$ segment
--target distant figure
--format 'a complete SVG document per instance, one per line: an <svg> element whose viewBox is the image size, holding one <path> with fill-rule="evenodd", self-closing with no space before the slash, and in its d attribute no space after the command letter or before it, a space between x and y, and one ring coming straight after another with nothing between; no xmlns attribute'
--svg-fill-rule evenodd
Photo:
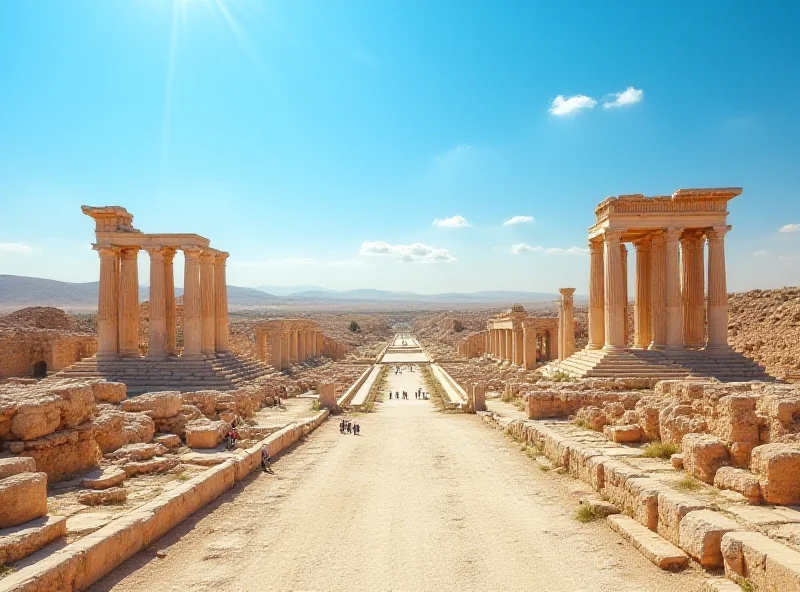
<svg viewBox="0 0 800 592"><path fill-rule="evenodd" d="M261 463L262 469L264 473L275 474L271 468L270 463L270 458L268 450L268 446L266 444L262 446L261 455Z"/></svg>

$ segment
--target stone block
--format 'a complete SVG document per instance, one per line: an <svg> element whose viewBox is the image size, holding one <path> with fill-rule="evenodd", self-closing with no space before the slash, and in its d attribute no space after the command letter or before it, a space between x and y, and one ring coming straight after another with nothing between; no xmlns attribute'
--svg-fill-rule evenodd
<svg viewBox="0 0 800 592"><path fill-rule="evenodd" d="M228 424L223 421L213 421L205 419L190 421L186 426L186 441L187 445L193 448L214 448L220 444L228 428Z"/></svg>
<svg viewBox="0 0 800 592"><path fill-rule="evenodd" d="M4 458L0 459L0 480L10 476L22 473L27 473L36 472L36 463L32 458L26 457L18 457L14 458Z"/></svg>
<svg viewBox="0 0 800 592"><path fill-rule="evenodd" d="M679 529L679 546L705 568L718 568L723 566L723 561L721 549L721 539L725 533L737 530L738 524L719 513L711 510L699 510L687 513L680 522Z"/></svg>
<svg viewBox="0 0 800 592"><path fill-rule="evenodd" d="M145 474L160 473L167 471L175 467L179 462L177 458L155 457L151 459L143 461L134 461L126 463L122 468L127 473L128 477L132 477Z"/></svg>
<svg viewBox="0 0 800 592"><path fill-rule="evenodd" d="M127 398L127 387L124 383L116 382L96 381L91 384L92 391L96 402L101 403L105 403L118 404Z"/></svg>
<svg viewBox="0 0 800 592"><path fill-rule="evenodd" d="M603 429L604 435L610 440L617 443L626 443L639 442L642 438L643 432L640 426L636 424L631 425L613 426L606 425Z"/></svg>
<svg viewBox="0 0 800 592"><path fill-rule="evenodd" d="M726 576L740 583L748 581L755 590L773 592L800 592L800 553L757 532L743 531L735 531L723 534L721 546Z"/></svg>
<svg viewBox="0 0 800 592"><path fill-rule="evenodd" d="M764 444L753 449L751 464L751 470L758 478L762 497L768 504L783 504L787 505L800 504L800 444Z"/></svg>
<svg viewBox="0 0 800 592"><path fill-rule="evenodd" d="M684 468L692 476L703 482L711 484L714 482L714 475L719 468L730 464L730 456L727 448L723 442L715 436L704 434L689 433L684 436L682 442L682 448L684 456Z"/></svg>
<svg viewBox="0 0 800 592"><path fill-rule="evenodd" d="M203 415L210 419L214 419L216 416L217 399L221 392L212 390L199 391L183 393L182 396L184 404L192 405L198 408Z"/></svg>
<svg viewBox="0 0 800 592"><path fill-rule="evenodd" d="M685 567L688 563L689 557L680 549L629 517L621 514L608 516L607 520L610 527L628 541L655 565L662 569L679 569Z"/></svg>
<svg viewBox="0 0 800 592"><path fill-rule="evenodd" d="M110 467L104 470L99 470L86 475L82 481L82 486L92 489L98 490L107 489L119 485L128 478L125 471L119 468L114 467Z"/></svg>
<svg viewBox="0 0 800 592"><path fill-rule="evenodd" d="M679 470L683 470L685 457L682 453L671 454L670 461L674 469Z"/></svg>
<svg viewBox="0 0 800 592"><path fill-rule="evenodd" d="M20 473L0 480L0 528L14 527L45 515L47 511L47 475L41 471L37 473Z"/></svg>
<svg viewBox="0 0 800 592"><path fill-rule="evenodd" d="M662 536L676 545L680 545L679 527L680 523L686 514L692 511L697 510L709 509L708 505L695 498L671 489L665 488L658 493L658 510L659 518L657 532Z"/></svg>
<svg viewBox="0 0 800 592"><path fill-rule="evenodd" d="M127 490L123 487L114 487L107 489L101 490L85 491L80 493L77 498L79 503L90 506L105 505L115 505L124 502L127 498Z"/></svg>
<svg viewBox="0 0 800 592"><path fill-rule="evenodd" d="M174 434L157 434L153 439L153 441L164 446L169 449L179 448L183 444L179 436Z"/></svg>
<svg viewBox="0 0 800 592"><path fill-rule="evenodd" d="M66 535L66 518L61 516L42 516L17 526L0 529L0 565L6 565L18 561L43 548L55 540Z"/></svg>
<svg viewBox="0 0 800 592"><path fill-rule="evenodd" d="M49 482L55 482L63 480L77 473L92 469L97 467L101 453L94 436L92 423L87 423L76 429L65 430L53 433L38 439L24 442L20 455L33 458L38 470L47 473Z"/></svg>
<svg viewBox="0 0 800 592"><path fill-rule="evenodd" d="M163 419L175 416L179 413L183 404L183 399L181 393L177 391L162 391L164 392L148 393L123 401L121 406L124 411L133 412L143 412L154 419Z"/></svg>
<svg viewBox="0 0 800 592"><path fill-rule="evenodd" d="M336 406L335 383L325 383L319 385L319 408L322 409L335 410Z"/></svg>
<svg viewBox="0 0 800 592"><path fill-rule="evenodd" d="M127 462L133 462L149 460L155 456L163 454L167 452L167 448L159 443L137 443L127 445L106 456L110 459L124 463Z"/></svg>
<svg viewBox="0 0 800 592"><path fill-rule="evenodd" d="M105 409L94 422L95 428L95 438L102 452L107 453L112 452L127 444L142 442L151 442L155 429L155 424L153 419L143 413L129 413L120 411L116 409Z"/></svg>
<svg viewBox="0 0 800 592"><path fill-rule="evenodd" d="M732 467L721 467L715 475L714 484L717 488L725 490L731 490L739 493L745 497L749 503L759 503L761 497L759 481L757 476L745 470Z"/></svg>

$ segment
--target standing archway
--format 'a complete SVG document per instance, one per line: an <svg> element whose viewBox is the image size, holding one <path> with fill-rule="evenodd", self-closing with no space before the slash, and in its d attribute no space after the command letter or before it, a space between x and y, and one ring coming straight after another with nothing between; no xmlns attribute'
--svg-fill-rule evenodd
<svg viewBox="0 0 800 592"><path fill-rule="evenodd" d="M32 369L32 373L33 377L38 378L42 378L46 377L47 373L47 365L45 361L41 360L34 363Z"/></svg>

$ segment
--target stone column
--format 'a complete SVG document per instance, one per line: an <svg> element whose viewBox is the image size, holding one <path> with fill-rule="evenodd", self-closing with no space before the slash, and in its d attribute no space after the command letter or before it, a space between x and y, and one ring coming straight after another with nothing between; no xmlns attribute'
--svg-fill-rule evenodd
<svg viewBox="0 0 800 592"><path fill-rule="evenodd" d="M526 370L530 370L536 368L537 331L532 326L524 326L523 330L524 334L523 341L524 345L523 354L524 360L523 365Z"/></svg>
<svg viewBox="0 0 800 592"><path fill-rule="evenodd" d="M628 272L628 264L627 266L628 253L626 245L624 243L620 245L622 268L624 303L624 312L623 316L624 320L624 344L626 348L628 347L630 334L629 321Z"/></svg>
<svg viewBox="0 0 800 592"><path fill-rule="evenodd" d="M603 244L602 240L589 240L590 258L589 312L589 327L589 340L587 348L597 350L603 348L605 341L605 328L604 311L605 307L604 284L604 263Z"/></svg>
<svg viewBox="0 0 800 592"><path fill-rule="evenodd" d="M699 348L705 346L705 301L703 248L704 238L694 233L686 235L681 241L682 253L682 294L684 333L684 344L689 347Z"/></svg>
<svg viewBox="0 0 800 592"><path fill-rule="evenodd" d="M655 350L663 350L666 346L666 295L667 285L665 239L664 233L660 232L651 239L650 269L651 285L650 289L651 303L651 326L652 338L648 349Z"/></svg>
<svg viewBox="0 0 800 592"><path fill-rule="evenodd" d="M97 359L107 359L115 359L118 355L118 322L119 316L118 279L119 251L117 247L101 245L94 245L93 249L97 251L100 258L100 273L98 299L98 319L97 323L98 341Z"/></svg>
<svg viewBox="0 0 800 592"><path fill-rule="evenodd" d="M505 360L509 360L509 363L513 363L513 332L509 329L505 330L506 347L506 351Z"/></svg>
<svg viewBox="0 0 800 592"><path fill-rule="evenodd" d="M203 357L201 351L202 346L201 327L201 310L200 261L201 247L190 245L182 247L185 259L183 306L183 338L184 342L183 357L187 359L199 359Z"/></svg>
<svg viewBox="0 0 800 592"><path fill-rule="evenodd" d="M298 362L305 362L307 356L306 349L306 330L301 328L298 332Z"/></svg>
<svg viewBox="0 0 800 592"><path fill-rule="evenodd" d="M290 332L290 341L289 360L291 364L295 364L299 362L298 351L298 330L293 328Z"/></svg>
<svg viewBox="0 0 800 592"><path fill-rule="evenodd" d="M317 349L317 356L321 358L324 354L324 335L322 331L316 331Z"/></svg>
<svg viewBox="0 0 800 592"><path fill-rule="evenodd" d="M575 349L574 318L574 296L575 288L561 288L559 291L561 295L559 311L559 318L560 320L558 333L559 355L560 360L566 359L574 353Z"/></svg>
<svg viewBox="0 0 800 592"><path fill-rule="evenodd" d="M731 227L716 227L707 233L708 243L708 301L707 306L708 340L707 347L715 349L728 347L728 335L727 331L728 319L728 300L726 278L726 265L724 247L724 236Z"/></svg>
<svg viewBox="0 0 800 592"><path fill-rule="evenodd" d="M625 302L622 253L620 242L622 230L606 229L604 233L604 267L605 301L605 345L603 349L607 351L617 351L625 349L624 332L624 322Z"/></svg>
<svg viewBox="0 0 800 592"><path fill-rule="evenodd" d="M227 252L217 251L214 263L214 282L215 286L214 290L215 328L215 351L218 353L230 353L229 338L228 303L226 276L226 261L229 255Z"/></svg>
<svg viewBox="0 0 800 592"><path fill-rule="evenodd" d="M291 333L287 328L282 328L280 336L280 354L281 358L280 369L283 370L289 367L290 363L291 335Z"/></svg>
<svg viewBox="0 0 800 592"><path fill-rule="evenodd" d="M123 247L120 251L119 302L119 355L125 357L139 357L139 334L138 263L137 259L139 247Z"/></svg>
<svg viewBox="0 0 800 592"><path fill-rule="evenodd" d="M213 356L215 352L215 313L214 292L215 288L214 281L214 262L215 256L213 251L209 250L204 250L200 256L201 333L201 352L208 357Z"/></svg>
<svg viewBox="0 0 800 592"><path fill-rule="evenodd" d="M164 258L164 281L165 303L166 335L166 347L168 356L177 356L177 315L175 295L174 276L174 270L173 263L176 250L170 247L163 248Z"/></svg>
<svg viewBox="0 0 800 592"><path fill-rule="evenodd" d="M664 233L665 243L666 309L666 349L681 349L683 345L681 292L680 285L679 242L682 229L668 228Z"/></svg>
<svg viewBox="0 0 800 592"><path fill-rule="evenodd" d="M633 244L636 250L635 308L634 347L638 349L647 349L652 341L651 304L652 297L651 292L652 285L651 264L651 238L644 238Z"/></svg>
<svg viewBox="0 0 800 592"><path fill-rule="evenodd" d="M150 282L148 312L149 316L148 327L148 349L147 358L164 359L167 354L167 333L164 249L160 246L145 247L150 259Z"/></svg>
<svg viewBox="0 0 800 592"><path fill-rule="evenodd" d="M523 332L521 328L513 331L514 339L514 347L515 351L514 356L514 364L520 367L523 367L524 363L523 353L524 349L524 341Z"/></svg>

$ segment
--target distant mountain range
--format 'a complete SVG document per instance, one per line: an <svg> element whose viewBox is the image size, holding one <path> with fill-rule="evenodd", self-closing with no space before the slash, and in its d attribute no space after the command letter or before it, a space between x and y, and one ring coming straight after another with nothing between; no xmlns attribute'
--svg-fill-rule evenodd
<svg viewBox="0 0 800 592"><path fill-rule="evenodd" d="M330 302L340 306L348 302L361 303L398 303L457 304L476 306L508 305L512 303L534 303L551 302L558 299L558 294L515 291L484 291L468 293L446 293L430 295L369 289L361 289L342 291L329 290L318 286L262 286L255 288L228 286L229 308L253 308L284 304L319 303ZM96 310L99 282L73 283L24 276L0 275L0 308L7 311L30 306L52 306L72 310ZM141 286L139 296L141 302L149 298L149 287ZM576 295L576 304L582 304L587 301L587 297ZM176 295L182 295L182 288L176 288Z"/></svg>

